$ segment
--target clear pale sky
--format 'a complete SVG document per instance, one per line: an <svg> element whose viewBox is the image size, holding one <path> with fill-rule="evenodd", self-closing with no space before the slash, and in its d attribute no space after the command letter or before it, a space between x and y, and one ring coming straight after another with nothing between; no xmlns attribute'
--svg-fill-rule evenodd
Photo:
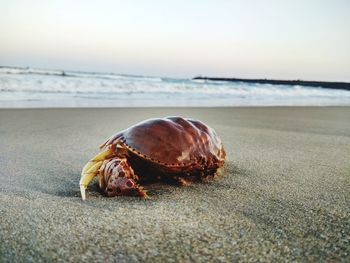
<svg viewBox="0 0 350 263"><path fill-rule="evenodd" d="M213 76L292 79L350 81L350 0L299 0L271 1L178 0L174 1L158 0L130 0L126 1L106 0L56 0L11 0L0 2L0 65L82 70L177 77L192 77L199 74Z"/></svg>

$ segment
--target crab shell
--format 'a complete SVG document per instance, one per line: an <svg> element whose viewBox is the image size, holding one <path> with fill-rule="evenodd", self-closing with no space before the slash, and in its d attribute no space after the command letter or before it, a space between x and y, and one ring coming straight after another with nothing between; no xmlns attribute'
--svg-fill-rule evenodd
<svg viewBox="0 0 350 263"><path fill-rule="evenodd" d="M218 168L223 166L226 155L221 141L214 130L201 121L179 117L165 117L146 120L114 135L103 144L100 148L114 147L119 146L127 151L126 155L129 163L139 178L140 182L147 181L164 177L189 177L193 176L200 177L214 176ZM116 152L118 156L118 147Z"/></svg>

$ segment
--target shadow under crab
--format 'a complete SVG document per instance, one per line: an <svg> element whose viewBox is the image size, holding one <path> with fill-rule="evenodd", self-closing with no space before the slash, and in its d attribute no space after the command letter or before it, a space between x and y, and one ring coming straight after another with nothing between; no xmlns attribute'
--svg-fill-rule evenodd
<svg viewBox="0 0 350 263"><path fill-rule="evenodd" d="M86 199L85 192L88 184L95 176L99 176L99 185L102 191L109 197L120 195L147 197L146 190L141 186L152 182L163 181L173 181L185 186L188 181L207 180L216 176L219 168L223 166L226 155L221 141L214 130L201 121L179 117L166 117L146 120L115 134L99 147L103 150L89 161L83 168L80 184L82 199Z"/></svg>

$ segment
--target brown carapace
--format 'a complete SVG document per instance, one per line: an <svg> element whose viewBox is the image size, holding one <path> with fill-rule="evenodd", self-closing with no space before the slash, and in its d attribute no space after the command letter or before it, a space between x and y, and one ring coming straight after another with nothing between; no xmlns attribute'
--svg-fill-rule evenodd
<svg viewBox="0 0 350 263"><path fill-rule="evenodd" d="M208 179L216 177L218 168L223 166L226 155L221 141L214 130L201 121L179 117L166 117L146 120L135 125L112 136L100 147L102 151L88 162L83 169L80 183L80 187L83 200L85 200L85 189L94 176L99 176L99 186L107 196L128 195L134 196L147 197L146 191L140 185L158 181L172 181L177 182L181 185L186 185L188 181Z"/></svg>

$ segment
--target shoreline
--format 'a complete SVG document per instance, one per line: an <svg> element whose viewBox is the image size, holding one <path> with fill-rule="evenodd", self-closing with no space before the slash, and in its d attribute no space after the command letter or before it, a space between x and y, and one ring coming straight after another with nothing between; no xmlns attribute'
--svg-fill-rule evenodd
<svg viewBox="0 0 350 263"><path fill-rule="evenodd" d="M16 108L12 108L0 107L0 111L5 110L5 111L18 110L24 111L27 110L76 110L102 110L106 109L108 110L112 110L135 109L133 110L143 109L147 110L157 109L174 110L178 109L182 110L191 109L227 109L225 110L234 109L272 109L276 108L294 109L292 108L300 109L304 109L312 108L316 109L329 108L350 108L350 105L321 105L323 106L315 105L302 105L298 106L292 105L284 105L254 106L247 105L245 106L166 106L168 107L160 106L131 106L127 107L123 106L112 106L114 107L106 106L100 106L92 107L88 106L76 107L47 106L48 107L32 107L24 108L20 107Z"/></svg>
<svg viewBox="0 0 350 263"><path fill-rule="evenodd" d="M318 101L314 102L300 102L296 106L292 101L288 104L278 103L273 103L269 104L265 103L261 104L255 103L247 104L247 102L236 103L232 103L230 99L221 103L219 101L207 103L200 101L190 104L189 102L181 103L164 101L166 102L159 103L152 101L146 100L142 102L138 101L128 100L120 101L122 100L112 100L108 101L102 100L69 100L49 101L27 101L13 102L15 101L7 102L0 102L0 109L66 109L85 109L90 108L94 109L113 108L117 109L130 108L183 108L252 108L250 107L257 108L292 107L300 108L307 107L350 107L350 100L347 102L336 102L323 104Z"/></svg>

